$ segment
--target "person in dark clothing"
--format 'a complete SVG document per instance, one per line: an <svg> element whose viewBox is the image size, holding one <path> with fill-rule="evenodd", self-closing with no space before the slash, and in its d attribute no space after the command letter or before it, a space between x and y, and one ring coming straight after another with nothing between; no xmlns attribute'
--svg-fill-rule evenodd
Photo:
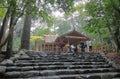
<svg viewBox="0 0 120 79"><path fill-rule="evenodd" d="M76 44L74 51L75 51L75 54L73 55L78 56L78 48Z"/></svg>
<svg viewBox="0 0 120 79"><path fill-rule="evenodd" d="M64 45L65 47L65 43L64 39L60 39L58 40L60 41L56 42L56 46L57 44L61 49L62 52L63 50Z"/></svg>
<svg viewBox="0 0 120 79"><path fill-rule="evenodd" d="M75 51L76 54L78 51L77 45L76 44L74 51Z"/></svg>
<svg viewBox="0 0 120 79"><path fill-rule="evenodd" d="M81 52L84 52L85 50L85 46L84 42L81 41L80 44Z"/></svg>

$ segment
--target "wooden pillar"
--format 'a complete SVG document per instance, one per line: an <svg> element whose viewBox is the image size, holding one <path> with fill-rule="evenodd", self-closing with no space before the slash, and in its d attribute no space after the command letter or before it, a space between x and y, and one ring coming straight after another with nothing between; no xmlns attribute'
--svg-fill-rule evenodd
<svg viewBox="0 0 120 79"><path fill-rule="evenodd" d="M43 48L45 52L45 44L43 44Z"/></svg>
<svg viewBox="0 0 120 79"><path fill-rule="evenodd" d="M51 51L53 51L53 43L51 43Z"/></svg>
<svg viewBox="0 0 120 79"><path fill-rule="evenodd" d="M35 40L35 51L39 51L39 45L38 40Z"/></svg>

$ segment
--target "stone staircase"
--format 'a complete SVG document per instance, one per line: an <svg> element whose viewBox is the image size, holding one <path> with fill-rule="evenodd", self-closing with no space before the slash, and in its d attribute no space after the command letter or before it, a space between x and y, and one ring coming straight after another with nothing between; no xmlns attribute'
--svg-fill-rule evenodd
<svg viewBox="0 0 120 79"><path fill-rule="evenodd" d="M0 79L120 79L120 71L119 69L115 69L112 65L112 64L107 61L105 57L98 53L81 53L77 54L74 56L70 53L51 53L33 52L31 51L27 52L26 51L25 55L24 55L13 60L13 63L4 63L0 64L1 66L5 66L6 68L5 72L0 74Z"/></svg>

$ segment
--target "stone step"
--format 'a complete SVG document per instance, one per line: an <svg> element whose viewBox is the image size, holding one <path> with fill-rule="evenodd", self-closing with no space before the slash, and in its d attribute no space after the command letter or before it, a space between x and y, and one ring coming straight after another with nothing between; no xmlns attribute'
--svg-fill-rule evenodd
<svg viewBox="0 0 120 79"><path fill-rule="evenodd" d="M1 66L6 66L6 70L5 73L0 73L3 75L0 75L0 79L9 79L13 78L18 79L105 79L120 78L118 75L120 75L120 70L116 70L110 63L109 65L107 61L101 54L91 53L80 53L73 57L71 53L42 53L28 52L25 54L29 55L27 57L23 56L22 58L22 56L15 60L14 59L14 63L10 64L1 64Z"/></svg>
<svg viewBox="0 0 120 79"><path fill-rule="evenodd" d="M33 59L26 59L22 60L24 59L19 59L16 61L15 62L23 61L27 61L38 60L41 62L53 62L57 61L61 62L68 61L73 61L86 62L106 62L105 59L81 59L69 58L64 58L66 59L61 58L63 59L59 58L61 59L57 58L52 59L46 58L42 59L40 58L37 58Z"/></svg>
<svg viewBox="0 0 120 79"><path fill-rule="evenodd" d="M112 68L104 68L90 69L71 69L67 68L69 69L65 69L51 70L37 70L23 71L14 71L6 72L5 75L6 77L19 76L20 77L24 75L25 77L26 74L31 76L32 74L36 76L40 76L38 75L43 76L49 76L50 74L50 76L54 75L52 76L57 75L66 75L64 74L68 75L69 73L69 75L76 74L82 74L93 73L97 73L110 72L114 72L116 71Z"/></svg>
<svg viewBox="0 0 120 79"><path fill-rule="evenodd" d="M72 69L83 69L87 68L88 69L101 68L112 68L112 66L106 65L50 65L46 66L25 66L21 67L15 66L7 67L6 69L7 73L9 71L23 71L36 70L44 70L49 69L50 70L63 69L69 69L67 68Z"/></svg>
<svg viewBox="0 0 120 79"><path fill-rule="evenodd" d="M39 60L35 62L35 60L32 60L32 62L26 62L26 60L22 62L22 61L16 63L10 64L0 64L0 66L8 66L6 67L12 66L16 66L20 67L25 66L40 66L53 65L63 65L67 64L72 65L103 65L101 64L105 65L109 63L103 62L84 62L72 61L68 61L62 62L58 61L54 62L39 62Z"/></svg>
<svg viewBox="0 0 120 79"><path fill-rule="evenodd" d="M0 66L5 66L9 67L10 66L21 66L19 67L26 66L37 66L50 65L62 65L66 64L77 65L104 65L109 63L106 62L83 62L71 61L71 62L69 61L61 62L62 61L58 62L60 61L52 62L33 62L35 63L30 62L26 62L22 61L24 62L20 61L22 62L10 63L4 64L0 64Z"/></svg>
<svg viewBox="0 0 120 79"><path fill-rule="evenodd" d="M55 75L61 75L70 74L68 75L76 74L80 74L93 73L107 72L109 72L116 71L112 68L104 68L90 69L71 69L67 68L69 69L65 69L53 70L55 71L51 70L44 70L39 73L42 73L40 74L44 76Z"/></svg>
<svg viewBox="0 0 120 79"><path fill-rule="evenodd" d="M33 58L38 57L42 58L43 57L52 58L56 57L61 58L69 57L73 57L72 53L67 54L69 53L58 53L60 54L55 53L51 54L53 53L32 53L30 56L30 53L27 53L27 55ZM104 58L99 54L97 54L93 53L95 54L91 53L78 53L78 55L77 53L75 57L84 58Z"/></svg>
<svg viewBox="0 0 120 79"><path fill-rule="evenodd" d="M30 62L32 63L26 62L18 62L12 65L15 66L13 65L18 66L32 66L41 65L39 66L46 65L62 65L66 64L77 65L99 65L103 64L103 65L108 63L104 62L82 62L74 61L76 62L72 61L67 61L61 62L62 61L51 62L41 62L37 61L35 62L34 60L34 63Z"/></svg>
<svg viewBox="0 0 120 79"><path fill-rule="evenodd" d="M78 73L71 73L70 75L70 72L68 73L63 72L66 74L49 73L49 76L48 74L44 75L42 75L44 74L39 71L28 71L26 72L8 72L4 74L4 76L0 76L0 79L2 78L1 77L3 78L1 79L5 78L5 79L8 78L20 78L24 79L22 78L28 79L26 78L31 79L53 79L51 78L56 79L74 79L78 78L79 79L79 76L81 78L82 77L84 79L94 79L93 75L94 76L98 76L102 77L102 79L109 79L113 77L114 79L115 76L120 74L120 73L116 72L102 72L96 73L92 72L81 74L80 72ZM105 76L110 77L108 78L105 77ZM104 76L105 78L103 78ZM97 77L96 79L98 79Z"/></svg>
<svg viewBox="0 0 120 79"><path fill-rule="evenodd" d="M64 75L54 76L50 76L42 77L41 76L35 77L31 77L26 79L34 79L32 78L37 79L114 79L114 76L120 74L118 73L114 73L108 72L110 73L99 73L95 74L97 73L93 74L95 73L89 74L83 74L69 75ZM116 78L119 79L120 79L120 78Z"/></svg>

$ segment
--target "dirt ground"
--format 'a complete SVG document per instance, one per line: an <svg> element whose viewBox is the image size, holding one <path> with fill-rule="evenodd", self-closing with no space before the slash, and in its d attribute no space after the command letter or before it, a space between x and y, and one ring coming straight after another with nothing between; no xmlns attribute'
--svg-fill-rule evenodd
<svg viewBox="0 0 120 79"><path fill-rule="evenodd" d="M4 60L5 59L5 55L1 54L0 55L0 62Z"/></svg>
<svg viewBox="0 0 120 79"><path fill-rule="evenodd" d="M114 53L110 53L106 54L106 56L116 63L116 64L120 66L120 57L117 53L113 52Z"/></svg>

